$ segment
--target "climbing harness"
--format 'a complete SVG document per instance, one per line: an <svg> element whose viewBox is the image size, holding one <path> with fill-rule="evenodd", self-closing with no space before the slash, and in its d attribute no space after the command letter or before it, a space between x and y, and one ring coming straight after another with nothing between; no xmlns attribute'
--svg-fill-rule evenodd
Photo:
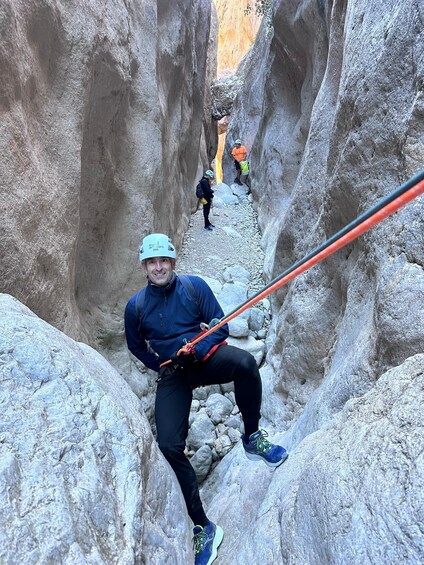
<svg viewBox="0 0 424 565"><path fill-rule="evenodd" d="M301 274L347 245L397 211L411 201L424 193L424 169L407 181L390 194L379 201L367 211L359 216L352 222L343 228L303 258L294 264L239 306L219 320L215 319L208 324L202 324L202 331L195 336L178 351L178 355L187 355L191 353L198 342L210 335L227 323ZM170 363L169 359L160 366Z"/></svg>

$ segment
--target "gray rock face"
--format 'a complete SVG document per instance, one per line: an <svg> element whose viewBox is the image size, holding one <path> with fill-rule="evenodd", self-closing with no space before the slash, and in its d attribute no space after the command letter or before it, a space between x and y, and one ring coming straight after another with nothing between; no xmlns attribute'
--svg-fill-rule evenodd
<svg viewBox="0 0 424 565"><path fill-rule="evenodd" d="M284 563L318 565L325 563L374 564L405 563L417 565L422 562L424 553L423 536L419 525L422 521L424 466L422 460L424 437L422 430L422 405L424 401L424 355L417 355L382 375L373 389L359 398L351 399L325 427L310 435L292 449L288 460L277 470L271 471L261 463L247 462L240 445L217 466L212 480L225 489L225 497L220 493L210 499L210 514L228 532L238 531L242 515L244 535L231 535L231 544L224 544L220 550L220 561L239 565L250 562L254 554L256 563ZM290 446L292 434L285 435L272 438ZM205 496L211 492L207 483L203 491Z"/></svg>
<svg viewBox="0 0 424 565"><path fill-rule="evenodd" d="M216 35L210 43L211 3L198 0L113 2L109 0L99 2L38 0L4 0L0 6L0 107L1 111L0 144L3 165L0 172L0 201L3 217L0 227L0 246L2 291L11 293L42 317L74 337L112 350L122 341L122 314L126 301L144 282L137 269L137 246L144 234L152 230L169 232L178 246L188 223L193 195L192 188L199 168L209 165L216 148L216 125L205 114L205 97L216 68ZM199 144L204 162L198 164Z"/></svg>
<svg viewBox="0 0 424 565"><path fill-rule="evenodd" d="M417 563L424 561L423 533L419 528L424 470L422 425L415 414L423 400L424 300L423 288L424 205L421 197L343 250L271 296L272 324L267 340L266 363L263 367L263 421L288 434L274 437L292 452L287 462L273 474L243 461L243 452L237 448L220 463L202 489L211 504L210 514L228 531L234 531L242 514L252 533L244 529L239 543L219 553L224 563L246 563L253 554L257 563L290 563L294 565ZM422 3L411 0L382 3L362 0L354 3L274 0L274 37L266 39L263 28L244 68L244 86L235 101L227 133L228 147L239 136L250 151L251 188L263 233L266 278L273 279L418 171L424 161L423 109L424 47ZM224 161L224 181L234 175L230 160Z"/></svg>
<svg viewBox="0 0 424 565"><path fill-rule="evenodd" d="M206 407L211 419L214 424L217 424L224 421L231 413L233 409L233 403L228 399L224 396L220 394L211 394L208 398L206 402Z"/></svg>
<svg viewBox="0 0 424 565"><path fill-rule="evenodd" d="M139 393L151 402L150 378L122 365L122 313L126 300L143 282L136 268L136 247L143 234L154 229L169 232L179 245L192 207L194 180L213 154L216 140L206 92L215 62L210 26L211 8L209 1L69 2L6 0L0 5L0 147L2 151L0 249L2 286L68 334L108 349ZM272 327L265 343L250 336L233 342L252 351L259 365L264 355L262 426L281 432L271 438L290 449L289 461L275 471L246 459L239 440L242 427L233 392L219 387L195 390L189 444L200 481L216 466L201 489L209 516L226 530L218 560L230 565L289 563L293 565L419 563L424 561L422 522L424 469L422 424L424 347L424 217L422 198L271 297ZM336 2L274 0L274 36L266 38L264 29L242 68L243 86L233 105L227 138L229 146L238 136L249 149L251 188L263 233L266 278L271 280L414 173L424 163L423 6L418 0ZM139 403L120 376L94 351L63 336L7 296L0 299L0 363L2 410L0 430L0 561L8 563L184 564L193 562L185 506L174 476L157 449ZM217 190L215 217L231 214L234 227L226 226L228 255L238 246L248 190L221 185ZM202 273L214 278L224 264L211 241L198 238ZM213 425L205 409L211 393L225 392L227 411ZM265 336L260 320L249 316L248 331ZM223 170L230 184L235 174L226 152Z"/></svg>
<svg viewBox="0 0 424 565"><path fill-rule="evenodd" d="M184 501L174 475L157 448L146 419L140 411L139 402L126 383L100 355L88 346L75 342L41 320L12 297L2 294L0 298L0 369L2 410L0 436L0 562L5 563L64 563L129 564L146 562L159 565L165 563L188 563L193 559L190 548L189 528ZM166 492L168 496L157 496L157 492Z"/></svg>
<svg viewBox="0 0 424 565"><path fill-rule="evenodd" d="M275 277L416 172L424 161L424 138L422 126L423 94L419 84L424 75L422 27L419 23L423 7L413 0L386 3L383 10L378 2L356 2L354 6L307 0L298 5L281 0L275 2L274 35L271 40L258 39L245 66L246 85L235 102L227 138L241 137L251 149L252 191L256 202L267 257L265 267L268 279ZM317 429L350 398L365 393L385 369L424 349L424 308L413 308L412 303L424 304L423 285L424 214L422 197L351 245L272 296L273 323L267 359L273 374L264 414L293 422L317 388L324 386L320 407L304 427L305 434ZM404 42L402 30L411 30ZM416 63L412 53L420 53Z"/></svg>

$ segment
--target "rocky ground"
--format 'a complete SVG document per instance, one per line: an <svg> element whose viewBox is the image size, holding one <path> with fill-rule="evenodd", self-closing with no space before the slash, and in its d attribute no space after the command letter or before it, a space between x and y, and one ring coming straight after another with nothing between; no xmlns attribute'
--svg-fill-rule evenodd
<svg viewBox="0 0 424 565"><path fill-rule="evenodd" d="M209 219L215 227L213 231L204 230L202 206L192 216L188 230L185 235L181 252L179 256L177 267L178 272L220 279L224 282L224 273L228 268L240 265L249 271L250 276L249 285L249 291L255 291L263 286L262 274L264 255L260 244L261 239L255 213L252 206L250 197L246 193L248 189L244 184L242 188L234 184L230 188L222 182L214 187L215 196Z"/></svg>
<svg viewBox="0 0 424 565"><path fill-rule="evenodd" d="M261 237L247 186L228 185L221 183L215 187L214 203L209 219L215 227L212 231L204 230L202 205L193 215L177 262L177 272L200 276L208 282L226 314L242 303L251 295L264 286L262 275L264 255L261 246ZM226 455L239 440L244 427L235 400L232 384L200 388L194 391L187 448L187 452L200 482L204 480L219 460ZM231 322L229 343L251 351L260 366L265 356L265 339L270 319L269 304L266 299Z"/></svg>

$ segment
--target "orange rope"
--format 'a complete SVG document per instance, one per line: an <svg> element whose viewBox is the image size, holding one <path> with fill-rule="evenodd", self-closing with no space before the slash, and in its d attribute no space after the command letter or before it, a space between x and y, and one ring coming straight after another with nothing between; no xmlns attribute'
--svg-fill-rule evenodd
<svg viewBox="0 0 424 565"><path fill-rule="evenodd" d="M215 325L212 328L197 336L188 344L181 349L183 353L191 351L196 344L205 338L252 306L280 288L301 274L359 237L412 200L424 193L424 180L423 180L388 204L383 208L322 251L284 277L261 293L250 300L230 315L224 317Z"/></svg>

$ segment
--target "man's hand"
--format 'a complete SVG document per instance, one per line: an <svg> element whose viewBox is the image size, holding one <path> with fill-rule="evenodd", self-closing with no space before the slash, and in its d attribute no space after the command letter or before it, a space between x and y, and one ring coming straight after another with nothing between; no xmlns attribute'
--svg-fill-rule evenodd
<svg viewBox="0 0 424 565"><path fill-rule="evenodd" d="M178 370L183 370L193 364L196 359L193 352L187 354L175 352L169 361L169 362L162 366L160 368L157 381L158 382L163 378L173 373Z"/></svg>
<svg viewBox="0 0 424 565"><path fill-rule="evenodd" d="M179 368L183 369L188 367L192 365L196 359L194 355L194 349L186 354L182 351L178 352L175 352L171 358L171 362L170 365L175 367L175 369Z"/></svg>

